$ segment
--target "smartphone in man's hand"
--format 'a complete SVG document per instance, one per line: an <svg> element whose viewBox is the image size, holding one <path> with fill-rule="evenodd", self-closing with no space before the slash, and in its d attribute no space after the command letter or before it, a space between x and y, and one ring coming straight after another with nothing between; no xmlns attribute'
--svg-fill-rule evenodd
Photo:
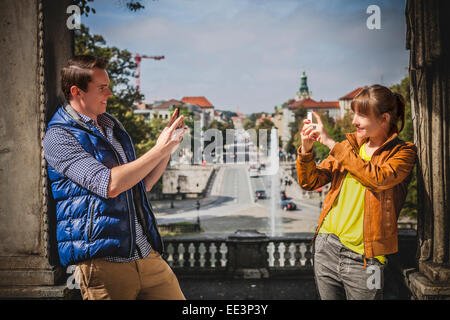
<svg viewBox="0 0 450 320"><path fill-rule="evenodd" d="M177 118L178 118L179 114L179 108L176 108L173 114L172 115L171 119L167 125L167 127L170 127Z"/></svg>

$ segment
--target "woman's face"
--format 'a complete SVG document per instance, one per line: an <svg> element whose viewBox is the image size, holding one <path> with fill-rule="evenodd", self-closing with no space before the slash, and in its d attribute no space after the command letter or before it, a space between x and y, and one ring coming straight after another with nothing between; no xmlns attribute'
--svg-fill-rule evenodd
<svg viewBox="0 0 450 320"><path fill-rule="evenodd" d="M378 138L387 136L389 119L389 115L386 113L377 118L373 115L365 115L360 113L356 110L354 113L352 124L356 127L357 131L357 136L362 139L365 138Z"/></svg>

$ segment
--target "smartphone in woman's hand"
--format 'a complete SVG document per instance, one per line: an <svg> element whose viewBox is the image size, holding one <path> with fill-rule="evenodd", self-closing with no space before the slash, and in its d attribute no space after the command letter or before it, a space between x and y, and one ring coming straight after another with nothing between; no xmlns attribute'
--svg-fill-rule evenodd
<svg viewBox="0 0 450 320"><path fill-rule="evenodd" d="M311 111L308 111L307 114L307 120L309 120L311 125L315 128L316 126L317 128L317 125L313 123L313 116Z"/></svg>

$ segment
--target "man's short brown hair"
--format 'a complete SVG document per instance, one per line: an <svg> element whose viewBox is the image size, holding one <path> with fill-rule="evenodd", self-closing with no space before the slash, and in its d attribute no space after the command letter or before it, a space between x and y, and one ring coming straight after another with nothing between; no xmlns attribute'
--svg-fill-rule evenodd
<svg viewBox="0 0 450 320"><path fill-rule="evenodd" d="M108 63L105 59L88 55L78 55L80 56L75 56L69 60L66 66L62 68L61 73L61 87L65 97L68 102L72 97L70 90L71 86L77 86L80 90L87 91L88 83L92 81L92 70L95 68L106 69Z"/></svg>

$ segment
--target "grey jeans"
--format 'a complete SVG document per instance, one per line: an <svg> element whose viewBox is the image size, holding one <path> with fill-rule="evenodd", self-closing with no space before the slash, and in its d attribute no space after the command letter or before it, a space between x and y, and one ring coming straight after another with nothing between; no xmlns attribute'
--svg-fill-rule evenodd
<svg viewBox="0 0 450 320"><path fill-rule="evenodd" d="M376 258L366 258L367 266L363 269L364 263L363 256L349 249L342 244L337 236L333 234L318 234L314 243L314 252L313 259L315 280L320 299L325 300L379 300L383 299L384 276L383 275L386 264L381 264Z"/></svg>

